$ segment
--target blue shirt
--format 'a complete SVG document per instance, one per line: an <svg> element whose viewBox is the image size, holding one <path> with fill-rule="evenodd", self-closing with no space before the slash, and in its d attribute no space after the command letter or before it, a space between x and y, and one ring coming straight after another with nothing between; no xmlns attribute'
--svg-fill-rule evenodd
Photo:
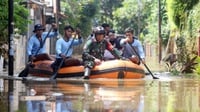
<svg viewBox="0 0 200 112"><path fill-rule="evenodd" d="M28 41L27 46L27 54L30 55L36 55L44 53L46 53L45 45L44 41L46 36L47 36L48 32L43 32L41 37L42 39L43 44L44 44L42 48L40 48L41 46L41 44L39 40L36 36L36 34L32 35ZM50 32L47 38L56 37L58 34L58 32Z"/></svg>
<svg viewBox="0 0 200 112"><path fill-rule="evenodd" d="M56 45L56 58L62 58L58 55L62 53L63 54L67 57L70 57L72 55L73 51L73 47L71 46L75 46L81 44L83 41L82 37L81 39L75 39L71 38L67 41L62 38L61 38L57 40Z"/></svg>
<svg viewBox="0 0 200 112"><path fill-rule="evenodd" d="M45 112L48 110L45 108L46 102L44 101L34 101L28 100L27 103L27 112Z"/></svg>
<svg viewBox="0 0 200 112"><path fill-rule="evenodd" d="M140 57L142 59L146 58L145 57L145 56L142 44L141 43L138 39L134 39L133 43L130 44L131 46L132 44L132 47L128 45L129 43L126 43L124 40L126 39L122 39L120 42L120 45L123 46L123 57L128 58L133 56L131 55L133 55L137 56L136 52L135 54L133 48L134 48Z"/></svg>

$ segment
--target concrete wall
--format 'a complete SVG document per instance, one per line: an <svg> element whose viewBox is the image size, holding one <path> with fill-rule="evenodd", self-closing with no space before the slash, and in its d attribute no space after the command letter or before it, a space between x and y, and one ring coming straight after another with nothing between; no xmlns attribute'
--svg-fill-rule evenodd
<svg viewBox="0 0 200 112"><path fill-rule="evenodd" d="M0 72L4 71L3 70L3 58L4 57L0 56Z"/></svg>
<svg viewBox="0 0 200 112"><path fill-rule="evenodd" d="M26 61L26 43L27 39L26 36L20 36L20 38L18 39L14 39L14 47L15 45L14 49L15 47L14 51L15 49L14 60L14 71L17 71L23 68L24 68Z"/></svg>
<svg viewBox="0 0 200 112"><path fill-rule="evenodd" d="M15 49L14 60L14 71L17 72L21 71L25 66L27 62L27 58L28 58L26 51L26 47L27 39L29 39L25 36L20 36L20 38L16 39L15 37L14 42L14 47L15 45L14 49L15 47L14 51ZM50 42L48 38L46 41L46 47L45 45L47 53L49 53L50 49Z"/></svg>

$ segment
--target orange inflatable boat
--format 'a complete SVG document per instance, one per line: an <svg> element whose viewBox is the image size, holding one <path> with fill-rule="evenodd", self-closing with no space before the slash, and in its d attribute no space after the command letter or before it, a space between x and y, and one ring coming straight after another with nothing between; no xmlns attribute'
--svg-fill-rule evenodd
<svg viewBox="0 0 200 112"><path fill-rule="evenodd" d="M95 78L105 78L122 79L135 79L144 78L145 74L145 72L142 66L135 64L130 61L126 60L108 60L110 61L105 61L103 62L99 65L94 67L91 72L90 79ZM39 61L34 63L35 65L34 67L29 69L29 74L33 75L31 76L49 77L53 74L52 71L52 69L50 65L54 62L52 61ZM84 73L84 66L72 66L68 67L64 67L59 69L58 73L57 78L63 78L78 77L82 77Z"/></svg>

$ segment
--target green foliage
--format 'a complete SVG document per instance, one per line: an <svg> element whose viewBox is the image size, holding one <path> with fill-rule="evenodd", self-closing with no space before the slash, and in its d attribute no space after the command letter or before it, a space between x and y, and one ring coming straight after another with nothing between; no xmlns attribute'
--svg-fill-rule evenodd
<svg viewBox="0 0 200 112"><path fill-rule="evenodd" d="M27 16L28 18L28 10L23 6L19 5L19 2L23 1L21 0L15 0L13 5L15 6L13 8L14 12L13 10L14 15L13 13L14 28L20 29L19 30L18 34L19 33L24 33L28 30L26 28L28 21ZM0 5L1 6L0 9L0 31L1 29L0 36L0 41L7 41L8 33L8 1L4 0L1 0Z"/></svg>
<svg viewBox="0 0 200 112"><path fill-rule="evenodd" d="M183 37L179 37L179 39L178 37L176 41L177 49L177 61L180 65L181 66L180 71L182 73L192 73L195 69L195 65L197 64L196 60L197 56L196 55L191 53L187 48L186 46L186 42L184 38Z"/></svg>
<svg viewBox="0 0 200 112"><path fill-rule="evenodd" d="M18 34L23 34L27 31L26 27L27 29L28 18L27 20L28 14L28 10L23 6L18 4L23 0L15 0L13 4L14 8L13 6L13 17L14 29L16 29L18 29ZM7 43L8 37L8 13L9 15L8 8L8 1L4 0L1 0L0 3L0 13L1 11L0 16L0 32L1 30L0 35L0 55L3 55L3 57L6 53L4 48L1 48L1 44L5 43L6 41ZM14 31L13 33L16 33L15 30Z"/></svg>
<svg viewBox="0 0 200 112"><path fill-rule="evenodd" d="M28 12L27 8L22 5L21 5L18 3L24 1L22 0L15 0L14 5L14 27L18 29L19 30L18 33L22 34L26 34L27 29L27 25L29 21L30 22L28 19L29 12Z"/></svg>
<svg viewBox="0 0 200 112"><path fill-rule="evenodd" d="M178 37L176 40L177 49L176 54L177 52L177 59L179 60L176 60L180 63L187 63L185 62L186 60L188 55L186 47L186 42L184 38L182 37Z"/></svg>
<svg viewBox="0 0 200 112"><path fill-rule="evenodd" d="M175 68L172 68L170 71L170 73L173 75L177 75L175 76L180 75L180 71Z"/></svg>
<svg viewBox="0 0 200 112"><path fill-rule="evenodd" d="M187 24L187 28L186 26L187 30L185 31L185 35L189 34L188 37L188 38L192 38L195 42L197 35L198 37L198 32L200 24L200 20L199 22L200 18L200 14L199 16L200 11L199 6L200 8L200 4L197 4L194 8L194 9L190 11Z"/></svg>
<svg viewBox="0 0 200 112"><path fill-rule="evenodd" d="M195 69L195 65L199 64L195 61L197 57L197 56L192 57L192 58L188 56L186 60L186 64L185 62L181 69L181 73L193 73Z"/></svg>
<svg viewBox="0 0 200 112"><path fill-rule="evenodd" d="M145 19L148 17L146 16L144 11L143 11L145 7L145 2L143 1L137 2L139 1L127 0L126 0L122 2L122 7L117 8L113 13L114 17L113 24L114 24L114 28L118 30L120 34L121 33L124 33L124 29L128 27L130 27L134 28L135 32L135 36L136 35L140 34L145 27L146 25Z"/></svg>
<svg viewBox="0 0 200 112"><path fill-rule="evenodd" d="M195 67L195 73L197 73L200 77L200 57L197 57L196 62L198 63Z"/></svg>
<svg viewBox="0 0 200 112"><path fill-rule="evenodd" d="M61 10L66 16L67 14L67 19L65 18L61 18L60 21L62 24L61 23L61 27L62 29L65 25L69 25L69 24L73 26L76 26L78 24L80 16L79 13L81 9L81 4L80 4L76 1L66 0L62 0L60 4L61 4Z"/></svg>
<svg viewBox="0 0 200 112"><path fill-rule="evenodd" d="M172 38L176 36L178 36L177 37L176 43L177 49L176 51L178 62L179 63L181 67L180 72L186 72L184 73L193 72L194 68L195 65L197 64L195 60L196 58L196 39L195 39L197 34L196 32L200 24L199 19L199 9L196 8L199 6L199 0L167 0L167 13L169 18L170 30L172 31L176 31L176 33ZM176 35L181 35L179 36Z"/></svg>
<svg viewBox="0 0 200 112"><path fill-rule="evenodd" d="M195 53L196 55L197 51L197 40L196 42L198 35L199 37L199 32L198 34L199 30L200 23L199 19L200 21L200 14L199 16L200 10L199 8L200 4L197 4L189 13L188 20L187 18L187 22L186 26L184 31L183 29L182 35L185 35L187 50L191 52L189 53Z"/></svg>
<svg viewBox="0 0 200 112"><path fill-rule="evenodd" d="M97 7L96 9L97 5L92 2L87 2L89 3L84 4L82 8L81 15L85 15L83 16L93 18L97 12Z"/></svg>
<svg viewBox="0 0 200 112"><path fill-rule="evenodd" d="M0 32L1 30L0 35L0 41L7 41L7 37L8 35L7 31L8 17L8 5L7 1L3 0L1 0L0 4L1 8L0 6L0 13L1 11L0 16Z"/></svg>
<svg viewBox="0 0 200 112"><path fill-rule="evenodd" d="M92 20L98 12L99 8L98 10L98 3L99 5L98 0L91 0L75 1L67 0L67 2L64 0L62 0L61 3L61 11L65 13L64 14L68 16L68 17L66 20L65 18L61 19L60 20L61 23L64 23L60 25L60 29L63 29L65 25L67 25L69 24L76 28L76 27L80 28L84 37L88 36L91 32L92 26Z"/></svg>
<svg viewBox="0 0 200 112"><path fill-rule="evenodd" d="M117 8L122 7L122 2L125 0L101 0L100 5L100 14L98 20L100 25L103 23L107 23L111 25L109 26L113 26L113 21L114 17L113 13Z"/></svg>
<svg viewBox="0 0 200 112"><path fill-rule="evenodd" d="M135 35L139 36L140 40L144 41L146 43L156 44L157 43L158 35L158 1L152 0L147 0L149 1L144 0L140 0L140 2L131 0L126 0L122 2L122 6L116 9L113 13L114 17L113 21L114 27L118 32L119 33L124 33L124 29L128 27L130 27L134 28L135 32ZM167 46L167 42L169 37L169 32L168 17L166 11L166 4L165 0L161 0L161 11L160 9L161 17L161 33L163 40L163 45Z"/></svg>
<svg viewBox="0 0 200 112"><path fill-rule="evenodd" d="M96 0L92 1L92 0L88 2L83 4L82 7L82 9L80 13L81 17L80 15L80 22L78 23L78 27L82 29L82 32L84 32L83 36L86 37L93 31L91 31L92 29L92 25L93 27L92 23L92 19L95 18L96 14L98 14L98 12L99 8L97 4L98 4L98 1L94 1Z"/></svg>
<svg viewBox="0 0 200 112"><path fill-rule="evenodd" d="M200 0L167 0L167 4L168 16L171 23L172 29L174 28L178 28L180 31L185 28L185 26L189 12L199 1Z"/></svg>
<svg viewBox="0 0 200 112"><path fill-rule="evenodd" d="M83 36L87 36L91 31L91 26L101 25L101 24L105 22L109 24L118 33L124 33L124 29L128 27L132 27L135 31L135 35L137 36L141 35L140 40L147 42L153 43L157 43L158 33L158 1L152 0L147 0L149 1L143 0L138 1L136 0L102 0L101 2L98 0L93 0L73 1L67 0L67 3L66 1L62 1L61 5L62 11L69 17L66 19L62 19L62 23L63 23L60 28L67 24L71 24L72 26L76 26L81 28L82 32L84 32ZM162 36L165 44L163 45L166 45L169 35L168 17L166 13L165 0L161 2L161 6L162 28Z"/></svg>

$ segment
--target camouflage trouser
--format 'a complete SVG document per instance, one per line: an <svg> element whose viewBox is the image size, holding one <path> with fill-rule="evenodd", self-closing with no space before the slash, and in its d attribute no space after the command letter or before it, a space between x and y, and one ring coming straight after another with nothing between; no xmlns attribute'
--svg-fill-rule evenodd
<svg viewBox="0 0 200 112"><path fill-rule="evenodd" d="M90 68L91 69L95 66L95 62L91 60L84 60L83 63L85 68Z"/></svg>

